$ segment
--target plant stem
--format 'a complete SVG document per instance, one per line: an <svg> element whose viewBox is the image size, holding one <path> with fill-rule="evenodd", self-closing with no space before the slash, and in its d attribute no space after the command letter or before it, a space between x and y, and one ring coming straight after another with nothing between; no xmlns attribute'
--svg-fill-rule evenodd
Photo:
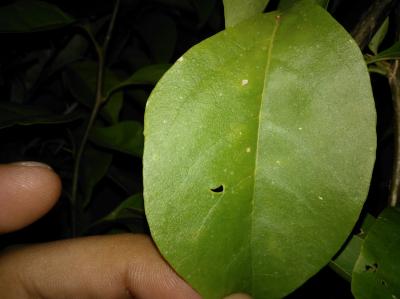
<svg viewBox="0 0 400 299"><path fill-rule="evenodd" d="M399 0L375 0L372 4L362 16L360 23L359 21L353 30L352 30L351 34L359 46L362 50L366 47L383 22L393 9L398 1Z"/></svg>
<svg viewBox="0 0 400 299"><path fill-rule="evenodd" d="M77 198L79 177L81 160L86 146L90 131L96 119L99 110L104 101L103 93L104 79L105 61L107 50L111 37L120 3L120 0L116 0L109 27L102 47L99 46L92 34L88 31L90 39L91 39L95 47L98 57L98 66L96 82L96 89L95 102L93 107L82 138L75 157L73 172L73 176L71 198L71 222L72 236L74 237L78 235L77 224L78 220L78 216L81 212L81 208L78 202Z"/></svg>
<svg viewBox="0 0 400 299"><path fill-rule="evenodd" d="M394 128L394 148L393 165L391 185L389 199L389 206L394 207L397 205L400 187L400 73L399 60L396 60L392 65L392 70L388 73L388 77L389 83L391 89L394 114L393 126Z"/></svg>
<svg viewBox="0 0 400 299"><path fill-rule="evenodd" d="M120 0L116 0L116 2L113 13L111 19L105 39L103 45L103 53L105 54L107 51L112 34L113 28L114 30L115 22L116 18L120 4Z"/></svg>

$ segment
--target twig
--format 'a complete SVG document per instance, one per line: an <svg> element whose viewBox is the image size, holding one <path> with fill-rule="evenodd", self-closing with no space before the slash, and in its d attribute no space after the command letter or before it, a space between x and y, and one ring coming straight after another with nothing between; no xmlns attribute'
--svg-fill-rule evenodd
<svg viewBox="0 0 400 299"><path fill-rule="evenodd" d="M95 46L98 57L98 66L96 84L96 89L95 102L83 136L75 157L73 175L71 198L71 217L72 235L77 236L77 215L81 212L77 202L77 196L80 167L82 156L87 143L88 138L90 131L93 126L99 110L104 101L103 93L105 61L107 50L111 37L120 3L120 0L116 0L112 16L104 42L101 48L89 31L89 36Z"/></svg>
<svg viewBox="0 0 400 299"><path fill-rule="evenodd" d="M390 13L393 9L399 0L375 0L372 4L362 16L361 19L352 31L351 34L361 49L363 49L366 47L373 36L377 31L386 18Z"/></svg>
<svg viewBox="0 0 400 299"><path fill-rule="evenodd" d="M116 0L116 2L112 16L105 39L103 45L103 53L105 54L107 51L112 34L113 29L114 29L116 17L117 15L120 3L120 0Z"/></svg>
<svg viewBox="0 0 400 299"><path fill-rule="evenodd" d="M397 205L400 187L400 73L399 60L396 60L392 65L392 70L388 73L388 77L389 85L391 90L394 114L394 126L394 148L393 165L391 185L389 199L389 206L394 207Z"/></svg>

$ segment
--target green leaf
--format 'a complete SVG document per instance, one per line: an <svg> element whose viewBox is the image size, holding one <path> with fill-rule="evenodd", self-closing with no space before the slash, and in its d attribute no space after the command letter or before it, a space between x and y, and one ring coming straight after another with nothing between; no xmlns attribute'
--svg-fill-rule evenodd
<svg viewBox="0 0 400 299"><path fill-rule="evenodd" d="M107 98L120 89L130 86L135 85L155 85L166 71L170 68L171 64L157 64L153 65L145 66L137 71L130 77L119 84L115 86L115 87L108 91Z"/></svg>
<svg viewBox="0 0 400 299"><path fill-rule="evenodd" d="M140 107L145 108L150 92L146 90L138 88L134 88L136 89L130 89L126 91L127 96L129 96L132 100L132 102L134 102L140 106Z"/></svg>
<svg viewBox="0 0 400 299"><path fill-rule="evenodd" d="M350 282L352 277L352 272L355 264L360 254L362 245L365 237L370 228L373 224L375 222L375 218L368 214L367 215L363 222L360 232L352 237L346 246L340 254L330 262L330 266L340 275L345 279Z"/></svg>
<svg viewBox="0 0 400 299"><path fill-rule="evenodd" d="M250 0L246 1L238 0L223 0L225 21L225 28L236 26L235 25L252 17L262 13L270 0Z"/></svg>
<svg viewBox="0 0 400 299"><path fill-rule="evenodd" d="M118 221L122 219L135 217L139 216L144 217L144 207L143 198L142 194L134 194L125 200L116 208L109 214L101 220L104 221Z"/></svg>
<svg viewBox="0 0 400 299"><path fill-rule="evenodd" d="M348 281L351 282L353 268L361 251L361 248L363 243L363 239L356 235L351 239L342 253L335 259L331 261L329 265L342 277Z"/></svg>
<svg viewBox="0 0 400 299"><path fill-rule="evenodd" d="M327 9L329 4L330 0L315 0L317 4L318 4L322 7L326 9Z"/></svg>
<svg viewBox="0 0 400 299"><path fill-rule="evenodd" d="M173 18L166 14L159 11L150 11L150 12L142 14L138 25L137 30L147 47L149 53L155 63L169 63L174 53L177 39L177 31L176 24Z"/></svg>
<svg viewBox="0 0 400 299"><path fill-rule="evenodd" d="M142 157L143 147L143 129L142 125L138 122L134 121L122 121L114 125L107 127L93 127L90 133L89 139L94 143L99 146L118 151L138 157Z"/></svg>
<svg viewBox="0 0 400 299"><path fill-rule="evenodd" d="M368 70L370 73L374 73L379 74L385 76L389 75L388 74L388 69L382 65L375 64L372 64L368 65Z"/></svg>
<svg viewBox="0 0 400 299"><path fill-rule="evenodd" d="M75 20L62 12L59 8L46 2L29 0L19 0L3 6L0 6L0 32L15 33L38 31L53 29L71 24Z"/></svg>
<svg viewBox="0 0 400 299"><path fill-rule="evenodd" d="M400 239L400 210L392 208L387 208L380 215L368 234L364 242L361 252L354 269L352 283L352 292L356 298L365 299L387 298L392 299L400 298L400 261L399 257Z"/></svg>
<svg viewBox="0 0 400 299"><path fill-rule="evenodd" d="M193 13L197 14L199 25L200 28L207 21L215 7L216 1L214 0L205 0L207 1L201 0L154 0L158 3L178 9L183 11L187 14L193 14Z"/></svg>
<svg viewBox="0 0 400 299"><path fill-rule="evenodd" d="M145 117L144 184L145 208L152 235L160 251L176 271L207 299L220 298L235 292L248 292L255 298L281 298L292 291L325 266L346 240L358 218L369 188L376 147L376 116L368 72L360 50L345 30L322 8L308 1L300 2L287 11L260 15L205 40L186 53L159 81L148 101Z"/></svg>
<svg viewBox="0 0 400 299"><path fill-rule="evenodd" d="M374 56L368 57L366 59L367 64L375 63L381 61L389 60L393 60L400 59L400 41L399 41L394 44L394 45L387 49Z"/></svg>
<svg viewBox="0 0 400 299"><path fill-rule="evenodd" d="M131 196L126 199L110 213L102 218L98 220L94 223L88 228L87 232L95 233L99 233L110 227L115 229L117 224L123 225L127 228L129 232L138 233L145 233L147 225L146 226L145 220L143 198L142 194L138 193ZM119 233L128 231L119 231Z"/></svg>
<svg viewBox="0 0 400 299"><path fill-rule="evenodd" d="M4 103L0 102L0 129L10 127L16 125L24 125L47 124L57 124L68 123L76 120L84 116L80 113L70 113L62 115L37 107L33 106L23 105L11 103Z"/></svg>
<svg viewBox="0 0 400 299"><path fill-rule="evenodd" d="M90 61L83 61L71 64L69 70L64 73L64 79L70 91L76 100L88 107L92 109L95 98L97 74L97 63ZM120 93L114 93L100 111L100 115L111 124L118 123L119 115L123 102L123 95ZM105 73L104 88L105 94L108 94L114 87L119 85L120 81L113 72L107 69Z"/></svg>
<svg viewBox="0 0 400 299"><path fill-rule="evenodd" d="M87 50L89 45L88 40L81 35L77 34L74 35L56 56L49 67L47 71L48 75L51 75L65 67L67 65L75 62L83 57L83 55Z"/></svg>
<svg viewBox="0 0 400 299"><path fill-rule="evenodd" d="M84 153L82 163L82 171L81 178L83 187L84 195L83 207L85 208L90 202L93 193L93 189L97 184L107 173L112 161L112 155L113 154L98 150L91 146L87 146Z"/></svg>
<svg viewBox="0 0 400 299"><path fill-rule="evenodd" d="M193 12L195 8L193 5L192 0L155 0L157 3L173 7L181 10Z"/></svg>
<svg viewBox="0 0 400 299"><path fill-rule="evenodd" d="M202 27L207 21L210 17L210 16L215 9L216 4L216 0L206 0L208 1L200 0L191 0L192 4L196 9L198 17L199 23L198 27Z"/></svg>
<svg viewBox="0 0 400 299"><path fill-rule="evenodd" d="M378 49L380 45L384 39L387 33L389 26L389 18L386 18L385 20L379 29L375 34L371 40L368 46L371 51L376 55L378 53Z"/></svg>
<svg viewBox="0 0 400 299"><path fill-rule="evenodd" d="M119 119L119 115L122 108L123 102L123 94L121 93L116 93L112 95L108 98L108 99L104 106L100 109L100 113L108 122L112 124L116 124L117 123Z"/></svg>

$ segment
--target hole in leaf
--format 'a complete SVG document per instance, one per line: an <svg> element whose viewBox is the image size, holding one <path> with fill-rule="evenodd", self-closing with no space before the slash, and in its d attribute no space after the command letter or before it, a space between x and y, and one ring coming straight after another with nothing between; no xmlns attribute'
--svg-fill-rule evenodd
<svg viewBox="0 0 400 299"><path fill-rule="evenodd" d="M365 271L368 272L376 272L378 267L378 265L379 264L375 263L371 265L366 264L368 265L365 266Z"/></svg>
<svg viewBox="0 0 400 299"><path fill-rule="evenodd" d="M224 187L225 186L221 185L220 186L213 188L212 188L209 190L215 193L220 193L224 191Z"/></svg>
<svg viewBox="0 0 400 299"><path fill-rule="evenodd" d="M385 280L381 280L381 284L385 287L387 287L388 286L386 281Z"/></svg>

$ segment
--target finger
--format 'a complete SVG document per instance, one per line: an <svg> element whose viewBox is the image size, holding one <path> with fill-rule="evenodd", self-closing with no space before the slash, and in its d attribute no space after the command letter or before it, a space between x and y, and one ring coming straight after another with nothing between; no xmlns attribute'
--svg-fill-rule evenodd
<svg viewBox="0 0 400 299"><path fill-rule="evenodd" d="M202 299L199 295L176 274L161 257L149 237L142 235L127 235L120 235L91 237L31 246L14 250L0 256L0 293L9 299L48 298L128 298L153 299Z"/></svg>
<svg viewBox="0 0 400 299"><path fill-rule="evenodd" d="M59 196L61 191L61 183L59 177L53 172L49 166L36 162L19 162L19 163L0 165L0 233L4 233L19 229L30 224L42 216L52 208Z"/></svg>

